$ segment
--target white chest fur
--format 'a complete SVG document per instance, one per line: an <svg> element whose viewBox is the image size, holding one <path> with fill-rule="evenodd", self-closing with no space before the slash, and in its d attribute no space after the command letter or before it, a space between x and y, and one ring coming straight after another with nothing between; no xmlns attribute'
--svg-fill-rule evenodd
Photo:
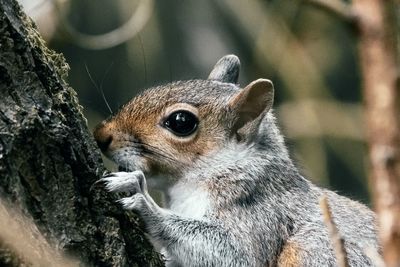
<svg viewBox="0 0 400 267"><path fill-rule="evenodd" d="M210 208L210 200L207 192L203 189L197 186L190 184L186 184L178 183L169 189L170 203L169 208L176 213L189 218L198 219L202 218L207 212Z"/></svg>

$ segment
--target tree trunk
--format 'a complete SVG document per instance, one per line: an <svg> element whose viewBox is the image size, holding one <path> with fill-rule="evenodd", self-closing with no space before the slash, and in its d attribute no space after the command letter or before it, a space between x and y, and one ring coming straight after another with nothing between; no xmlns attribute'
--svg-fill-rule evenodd
<svg viewBox="0 0 400 267"><path fill-rule="evenodd" d="M124 213L111 196L100 190L91 190L92 184L100 177L104 170L99 152L87 127L74 91L65 81L69 68L62 55L48 49L39 35L30 19L22 12L20 6L13 0L0 0L0 192L1 200L31 219L53 247L59 248L67 254L75 257L82 263L89 266L161 266L162 262L144 236L136 218ZM5 249L0 249L0 266L19 266L18 260L11 264ZM0 239L1 247L8 246ZM2 227L0 233L10 229Z"/></svg>

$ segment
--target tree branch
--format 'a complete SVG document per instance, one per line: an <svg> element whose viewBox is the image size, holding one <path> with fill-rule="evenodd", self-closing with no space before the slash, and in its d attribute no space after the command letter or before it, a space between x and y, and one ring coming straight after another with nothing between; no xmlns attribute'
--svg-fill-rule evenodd
<svg viewBox="0 0 400 267"><path fill-rule="evenodd" d="M307 2L327 10L344 21L353 20L357 29L361 70L364 96L367 139L369 150L370 172L369 179L373 194L374 207L378 215L380 240L383 246L383 254L385 262L388 267L395 267L400 266L400 128L399 116L400 112L399 53L398 34L398 13L399 3L395 0L355 0L349 5L337 0L308 0Z"/></svg>
<svg viewBox="0 0 400 267"><path fill-rule="evenodd" d="M67 17L62 10L62 9L58 0L52 0L56 10L61 19L60 27L65 33L75 44L88 49L96 50L107 49L123 43L131 39L141 31L150 19L153 11L153 0L140 0L138 6L126 23L125 23L116 29L106 33L97 35L92 35L83 33L74 28L69 22Z"/></svg>
<svg viewBox="0 0 400 267"><path fill-rule="evenodd" d="M351 24L355 23L354 22L356 17L351 5L347 4L340 0L303 0L302 2L321 9L332 15L342 21Z"/></svg>
<svg viewBox="0 0 400 267"><path fill-rule="evenodd" d="M398 3L394 0L385 1L377 0L353 0L353 7L359 15L358 23L359 33L359 54L362 72L363 92L365 107L365 116L367 124L367 137L369 149L370 173L370 184L372 189L375 209L378 214L378 219L380 230L380 237L383 247L383 254L385 262L388 267L400 266L400 132L399 113L400 94L399 79L398 22Z"/></svg>
<svg viewBox="0 0 400 267"><path fill-rule="evenodd" d="M336 225L333 220L332 214L328 202L326 195L325 195L320 198L320 208L322 212L324 218L324 222L328 229L328 230L332 243L335 253L337 261L339 267L349 267L349 264L347 258L347 253L344 246L344 240L341 236Z"/></svg>

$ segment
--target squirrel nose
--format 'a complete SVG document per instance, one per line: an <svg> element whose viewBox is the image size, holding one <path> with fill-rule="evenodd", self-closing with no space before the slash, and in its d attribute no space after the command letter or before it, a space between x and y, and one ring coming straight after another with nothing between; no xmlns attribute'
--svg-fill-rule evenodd
<svg viewBox="0 0 400 267"><path fill-rule="evenodd" d="M112 134L107 126L104 122L102 122L96 127L93 134L96 142L98 146L104 154L109 148L113 140L113 138Z"/></svg>
<svg viewBox="0 0 400 267"><path fill-rule="evenodd" d="M112 140L112 135L107 136L105 139L96 139L96 142L98 146L101 150L103 152L107 151L110 144L111 144Z"/></svg>

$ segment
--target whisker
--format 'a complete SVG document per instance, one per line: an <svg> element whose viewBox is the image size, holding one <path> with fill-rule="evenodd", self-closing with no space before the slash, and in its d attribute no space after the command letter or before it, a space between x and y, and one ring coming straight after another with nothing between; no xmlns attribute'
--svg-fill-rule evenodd
<svg viewBox="0 0 400 267"><path fill-rule="evenodd" d="M171 162L176 162L176 160L175 159L159 149L158 148L148 144L145 144L129 138L125 138L121 141L124 141L130 144L135 148L129 151L129 152L134 155L142 156L146 153L150 155L157 156L162 159L164 160L168 160Z"/></svg>
<svg viewBox="0 0 400 267"><path fill-rule="evenodd" d="M145 155L147 152L147 154L160 157L160 158L168 160L173 163L177 161L172 157L162 152L158 151L153 147L150 149L143 147L142 151ZM141 145L145 146L147 145L143 144Z"/></svg>
<svg viewBox="0 0 400 267"><path fill-rule="evenodd" d="M86 63L85 64L85 68L87 73L90 80L93 84L97 90L101 95L105 103L111 114L113 114L112 110L108 102L105 97L103 90L99 88L99 87L94 80L90 72Z"/></svg>
<svg viewBox="0 0 400 267"><path fill-rule="evenodd" d="M126 140L132 143L140 146L141 150L141 152L149 154L155 156L157 156L162 159L166 159L173 163L177 162L176 161L176 159L158 148L149 144L142 143L135 140Z"/></svg>
<svg viewBox="0 0 400 267"><path fill-rule="evenodd" d="M104 101L106 104L109 110L111 115L113 114L113 112L106 98L104 93L103 86L105 78L111 69L114 64L114 62L111 62L111 63L104 73L100 84L100 92Z"/></svg>
<svg viewBox="0 0 400 267"><path fill-rule="evenodd" d="M141 48L143 61L144 67L144 74L145 82L145 86L147 86L147 68L146 57L144 47L142 40L141 34L138 34L138 37Z"/></svg>
<svg viewBox="0 0 400 267"><path fill-rule="evenodd" d="M172 156L158 148L149 144L142 143L137 141L137 140L127 137L129 138L127 138L123 140L131 144L136 148L130 152L135 152L139 151L140 153L135 154L137 155L149 158L149 159L156 158L169 161L171 163L176 164L177 160ZM200 157L199 157L195 160L203 163L207 163Z"/></svg>
<svg viewBox="0 0 400 267"><path fill-rule="evenodd" d="M160 150L159 148L152 146L148 144L143 144L136 142L134 142L143 146L147 146L152 149L150 150L145 151L145 152L149 152L155 154L156 154L170 160L172 162L176 162L176 159L171 156L167 154L165 154L165 152ZM205 163L205 161L201 158L199 157L195 159L200 162Z"/></svg>

